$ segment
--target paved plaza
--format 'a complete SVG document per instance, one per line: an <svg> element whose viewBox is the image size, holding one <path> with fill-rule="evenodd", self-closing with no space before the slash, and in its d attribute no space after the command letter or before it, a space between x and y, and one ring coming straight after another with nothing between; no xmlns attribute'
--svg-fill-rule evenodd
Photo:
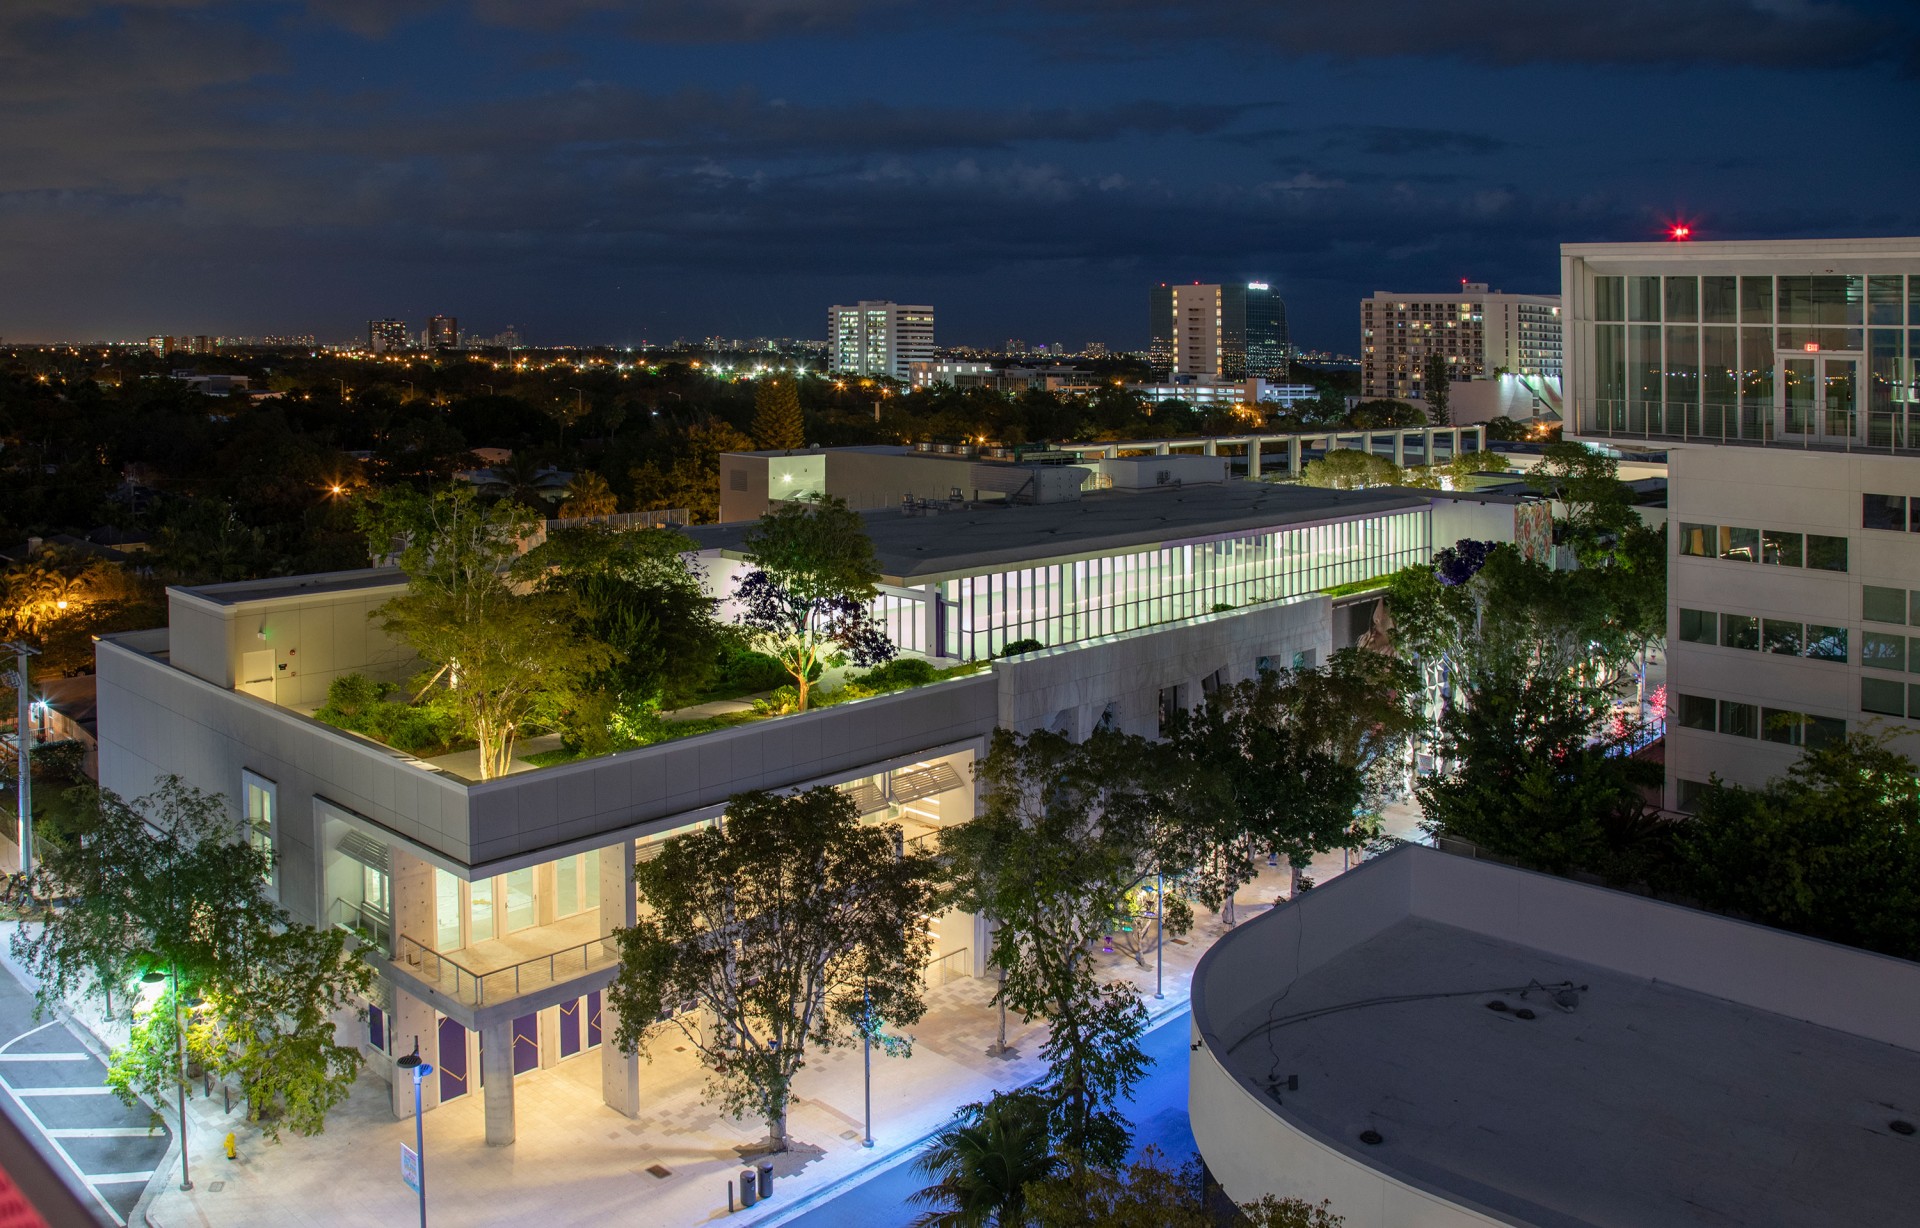
<svg viewBox="0 0 1920 1228"><path fill-rule="evenodd" d="M426 1114L426 1173L430 1220L437 1222L562 1225L599 1222L664 1228L726 1218L741 1224L773 1223L804 1202L813 1206L896 1164L949 1119L955 1106L1039 1078L1044 1025L1008 1018L1009 1057L987 1057L999 1027L992 982L960 976L929 991L929 1014L915 1029L911 1058L873 1057L873 1149L864 1147L863 1067L859 1049L817 1055L798 1078L789 1128L796 1150L778 1159L775 1198L729 1217L727 1183L744 1165L739 1152L763 1136L761 1123L731 1120L702 1097L703 1075L692 1052L668 1039L641 1069L643 1113L622 1118L601 1102L600 1061L592 1054L520 1076L516 1083L517 1143L494 1149L484 1143L483 1096L470 1094ZM413 1222L415 1197L400 1179L400 1146L413 1144L414 1122L394 1119L385 1082L367 1076L317 1137L269 1143L214 1091L190 1101L194 1190L177 1190L178 1156L164 1133L143 1141L157 1153L142 1163L158 1172L134 1216L162 1228L272 1224L292 1228L345 1228ZM1134 959L1122 936L1099 956L1103 980L1126 980L1140 990L1156 1020L1184 1011L1191 972L1206 944L1223 932L1217 917L1202 911L1191 934L1167 941L1158 1000L1151 941ZM1266 869L1237 895L1243 920L1282 898L1289 875L1278 867ZM1413 835L1418 816L1399 805L1386 816L1390 834ZM1335 853L1309 870L1317 882L1340 873L1347 859ZM81 1021L115 1039L95 1005L80 1003ZM238 1158L226 1160L221 1143L229 1130L236 1135Z"/></svg>

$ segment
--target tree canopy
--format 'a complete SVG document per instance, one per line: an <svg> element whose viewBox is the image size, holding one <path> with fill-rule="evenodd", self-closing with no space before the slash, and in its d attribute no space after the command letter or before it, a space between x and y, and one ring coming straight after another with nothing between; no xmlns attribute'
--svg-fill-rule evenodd
<svg viewBox="0 0 1920 1228"><path fill-rule="evenodd" d="M735 590L742 620L760 649L779 660L794 679L797 709L805 710L810 686L825 668L846 659L863 666L880 665L895 656L894 647L871 617L866 603L877 596L878 562L861 517L837 497L784 503L770 509L746 536L744 549L751 568Z"/></svg>
<svg viewBox="0 0 1920 1228"><path fill-rule="evenodd" d="M377 556L398 541L400 566L407 576L409 589L372 612L386 630L412 647L428 667L416 687L420 695L435 693L479 746L481 779L503 776L511 765L516 737L528 726L553 728L586 683L618 660L617 650L589 633L577 593L563 586L520 592L508 574L523 541L539 527L534 514L508 499L483 508L469 488L455 485L426 496L396 487L366 499L361 518Z"/></svg>
<svg viewBox="0 0 1920 1228"><path fill-rule="evenodd" d="M754 397L755 412L752 427L753 439L760 449L790 451L803 447L805 440L803 416L796 384L791 377L773 375L762 377L755 382Z"/></svg>
<svg viewBox="0 0 1920 1228"><path fill-rule="evenodd" d="M1308 463L1304 468L1300 480L1305 485L1338 489L1357 489L1366 487L1397 484L1402 478L1402 469L1390 459L1357 449L1335 448L1328 450L1322 458Z"/></svg>
<svg viewBox="0 0 1920 1228"><path fill-rule="evenodd" d="M643 913L633 927L615 931L622 961L607 994L619 1017L617 1044L646 1049L666 1034L696 1049L709 1070L709 1093L736 1117L751 1112L765 1121L771 1146L784 1150L792 1080L812 1051L849 1045L879 1021L909 1027L923 1015L923 970L932 950L922 919L934 908L935 888L930 853L903 847L897 824L863 825L851 800L840 790L821 787L786 796L753 792L734 796L720 825L671 838L656 858L637 865L633 875Z"/></svg>
<svg viewBox="0 0 1920 1228"><path fill-rule="evenodd" d="M347 952L345 932L296 925L268 894L271 858L247 840L224 799L167 777L151 795L128 802L105 790L87 790L88 838L47 844L35 872L35 894L54 902L41 926L16 930L11 949L38 981L37 1004L43 1011L69 995L120 990L143 970L176 974L184 997L203 996L206 1004L189 1028L189 1046L211 1069L237 1077L253 1116L272 1134L283 1124L305 1135L322 1130L326 1113L345 1098L361 1063L357 1048L335 1044L331 1017L372 987L373 969ZM170 987L158 1008L135 1027L131 1041L112 1058L110 1083L129 1103L179 1092L175 1000Z"/></svg>

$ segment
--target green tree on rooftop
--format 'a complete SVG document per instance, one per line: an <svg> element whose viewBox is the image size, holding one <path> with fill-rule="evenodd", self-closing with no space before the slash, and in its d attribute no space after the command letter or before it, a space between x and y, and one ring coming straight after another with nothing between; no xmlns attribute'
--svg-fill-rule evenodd
<svg viewBox="0 0 1920 1228"><path fill-rule="evenodd" d="M760 449L786 451L802 448L805 442L805 428L796 382L791 375L768 375L755 380L754 393L755 413L751 430L754 441Z"/></svg>
<svg viewBox="0 0 1920 1228"><path fill-rule="evenodd" d="M751 568L735 590L743 622L758 649L780 661L795 682L796 709L805 710L811 686L827 668L850 661L862 666L879 665L893 658L896 649L873 619L867 603L878 595L879 563L861 517L839 498L830 496L775 505L746 536L744 550Z"/></svg>

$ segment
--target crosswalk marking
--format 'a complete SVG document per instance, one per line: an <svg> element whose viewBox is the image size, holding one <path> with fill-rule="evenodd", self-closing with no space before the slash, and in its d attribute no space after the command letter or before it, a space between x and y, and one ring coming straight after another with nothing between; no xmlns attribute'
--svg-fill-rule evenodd
<svg viewBox="0 0 1920 1228"><path fill-rule="evenodd" d="M72 1096L113 1095L112 1089L104 1086L86 1086L82 1087L10 1088L16 1095L33 1097L50 1096Z"/></svg>
<svg viewBox="0 0 1920 1228"><path fill-rule="evenodd" d="M145 1182L151 1179L154 1174L154 1169L142 1172L117 1173L86 1177L82 1178L90 1185L115 1184L121 1183Z"/></svg>
<svg viewBox="0 0 1920 1228"><path fill-rule="evenodd" d="M83 1053L56 1053L50 1054L28 1053L0 1053L0 1062L56 1062L75 1061L82 1062L92 1060L92 1054Z"/></svg>

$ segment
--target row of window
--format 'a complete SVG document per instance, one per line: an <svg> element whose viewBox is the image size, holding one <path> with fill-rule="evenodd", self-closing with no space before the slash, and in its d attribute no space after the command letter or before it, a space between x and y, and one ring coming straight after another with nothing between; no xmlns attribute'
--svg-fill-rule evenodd
<svg viewBox="0 0 1920 1228"><path fill-rule="evenodd" d="M1920 592L1863 584L1862 593L1863 618L1869 621L1899 625L1920 625Z"/></svg>
<svg viewBox="0 0 1920 1228"><path fill-rule="evenodd" d="M1920 684L1911 684L1868 676L1861 676L1861 707L1863 711L1874 714L1920 719Z"/></svg>
<svg viewBox="0 0 1920 1228"><path fill-rule="evenodd" d="M1920 324L1920 276L1906 278L1892 273L1871 275L1751 276L1602 276L1594 278L1594 318L1599 321L1691 323L1773 323L1840 326L1867 324Z"/></svg>
<svg viewBox="0 0 1920 1228"><path fill-rule="evenodd" d="M1862 493L1862 528L1873 529L1920 532L1920 497L1910 499L1906 496L1871 493Z"/></svg>
<svg viewBox="0 0 1920 1228"><path fill-rule="evenodd" d="M1754 704L1683 694L1676 697L1674 716L1680 727L1796 746L1817 747L1844 738L1847 724L1842 719L1814 716L1796 711L1768 708Z"/></svg>
<svg viewBox="0 0 1920 1228"><path fill-rule="evenodd" d="M1681 555L1843 572L1848 571L1848 540L1844 537L1707 524L1683 523L1679 525L1678 546Z"/></svg>
<svg viewBox="0 0 1920 1228"><path fill-rule="evenodd" d="M1679 609L1679 637L1682 641L1843 663L1849 660L1849 629L1845 627L1684 608Z"/></svg>

